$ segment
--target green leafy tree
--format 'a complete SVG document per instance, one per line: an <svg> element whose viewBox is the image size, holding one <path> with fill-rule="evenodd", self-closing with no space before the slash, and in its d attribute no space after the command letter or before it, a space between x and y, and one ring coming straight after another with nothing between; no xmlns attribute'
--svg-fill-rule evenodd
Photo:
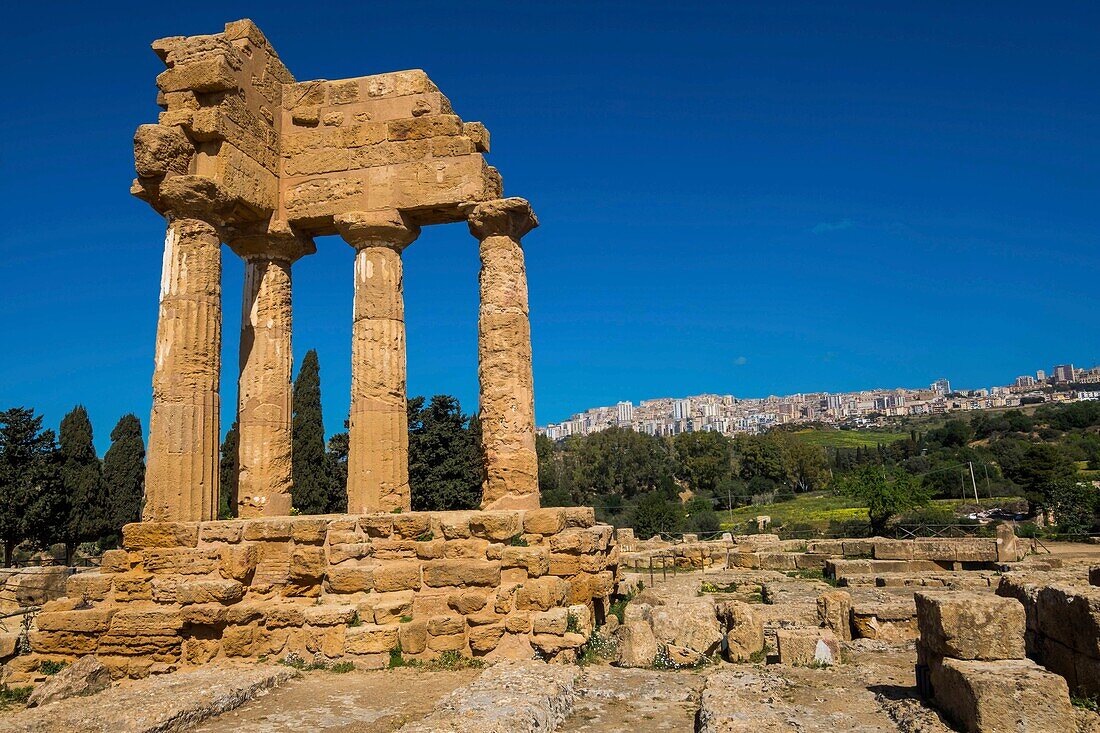
<svg viewBox="0 0 1100 733"><path fill-rule="evenodd" d="M326 471L328 478L328 486L327 513L347 513L347 466L349 450L349 435L346 431L332 435L328 442L326 454Z"/></svg>
<svg viewBox="0 0 1100 733"><path fill-rule="evenodd" d="M327 467L319 374L319 363L316 350L311 350L306 353L293 388L293 412L292 429L293 443L292 466L293 479L292 490L293 506L303 514L324 514L328 508L331 482Z"/></svg>
<svg viewBox="0 0 1100 733"><path fill-rule="evenodd" d="M413 510L452 510L478 508L481 500L482 477L480 440L469 425L470 419L462 413L458 400L448 395L436 395L426 405L423 397L413 397L408 403L409 443L409 478Z"/></svg>
<svg viewBox="0 0 1100 733"><path fill-rule="evenodd" d="M1054 520L1060 532L1073 535L1086 535L1093 529L1098 504L1097 491L1091 483L1071 478L1059 478L1052 481L1047 490L1046 504L1054 514Z"/></svg>
<svg viewBox="0 0 1100 733"><path fill-rule="evenodd" d="M1006 474L1024 490L1032 514L1040 508L1047 509L1051 508L1050 493L1056 482L1073 478L1076 474L1076 467L1071 459L1059 445L1045 443L1039 443L1027 446L1014 465L1004 466Z"/></svg>
<svg viewBox="0 0 1100 733"><path fill-rule="evenodd" d="M677 477L686 482L693 492L710 494L714 492L724 479L729 477L733 470L733 457L731 441L720 433L714 432L685 432L675 436L672 441Z"/></svg>
<svg viewBox="0 0 1100 733"><path fill-rule="evenodd" d="M739 461L739 474L744 481L749 482L758 477L777 484L787 483L789 477L780 438L771 434L763 435L738 435L734 440L736 454Z"/></svg>
<svg viewBox="0 0 1100 733"><path fill-rule="evenodd" d="M901 513L928 504L929 496L918 478L900 469L866 465L854 472L834 478L834 488L839 493L859 499L867 503L872 534L881 535L885 532L890 520Z"/></svg>
<svg viewBox="0 0 1100 733"><path fill-rule="evenodd" d="M229 519L235 516L239 481L239 423L235 420L226 434L220 448L219 475L219 498L218 519Z"/></svg>
<svg viewBox="0 0 1100 733"><path fill-rule="evenodd" d="M629 501L638 495L660 489L668 493L674 493L673 473L674 466L668 445L659 438L636 432L627 428L614 427L583 437L572 437L566 440L567 449L573 456L573 497L582 503L602 503L605 498L613 495L620 496Z"/></svg>
<svg viewBox="0 0 1100 733"><path fill-rule="evenodd" d="M102 472L102 466L94 448L92 428L86 409L79 404L63 418L60 426L59 437L62 483L65 489L69 510L68 522L61 528L61 539L65 542L65 563L71 565L76 546L81 542L95 540L112 532L111 504L107 494Z"/></svg>
<svg viewBox="0 0 1100 733"><path fill-rule="evenodd" d="M14 407L0 413L0 542L3 546L4 566L11 567L15 548L24 541L32 540L46 545L67 517L67 507L62 486L55 434L50 430L42 430L42 416L36 416L30 408Z"/></svg>
<svg viewBox="0 0 1100 733"><path fill-rule="evenodd" d="M640 498L629 513L629 524L634 530L637 537L647 539L658 534L671 534L679 532L683 526L684 512L678 501L670 501L663 491L651 491Z"/></svg>
<svg viewBox="0 0 1100 733"><path fill-rule="evenodd" d="M143 504L145 461L145 451L140 421L134 414L127 414L120 419L111 433L111 444L103 459L103 476L110 502L110 516L111 532L117 536L125 524L140 521Z"/></svg>
<svg viewBox="0 0 1100 733"><path fill-rule="evenodd" d="M720 520L714 509L711 501L705 498L697 496L688 501L684 506L687 524L693 532L708 534L718 532L720 528Z"/></svg>
<svg viewBox="0 0 1100 733"><path fill-rule="evenodd" d="M828 455L823 447L806 442L784 432L774 431L770 436L779 442L781 449L781 459L784 467L783 472L794 491L799 492L814 491L820 489L827 483L829 476L829 468Z"/></svg>

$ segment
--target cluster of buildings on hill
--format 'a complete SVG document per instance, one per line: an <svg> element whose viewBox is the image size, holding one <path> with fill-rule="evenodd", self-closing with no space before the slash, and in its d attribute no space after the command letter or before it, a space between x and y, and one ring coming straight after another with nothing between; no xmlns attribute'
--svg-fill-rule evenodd
<svg viewBox="0 0 1100 733"><path fill-rule="evenodd" d="M703 394L691 397L644 400L637 404L625 401L612 406L592 408L574 415L567 421L538 428L538 432L554 440L574 435L585 435L618 426L657 436L670 436L693 431L711 431L729 434L740 432L762 432L773 426L805 422L816 422L857 427L872 425L888 417L929 415L961 411L1014 407L1029 403L1100 399L1100 366L1079 370L1067 364L1054 367L1049 376L1042 369L1031 375L1017 377L1012 385L961 391L953 390L948 379L940 379L923 389L879 389L840 393L808 393L779 397L744 399L728 395Z"/></svg>

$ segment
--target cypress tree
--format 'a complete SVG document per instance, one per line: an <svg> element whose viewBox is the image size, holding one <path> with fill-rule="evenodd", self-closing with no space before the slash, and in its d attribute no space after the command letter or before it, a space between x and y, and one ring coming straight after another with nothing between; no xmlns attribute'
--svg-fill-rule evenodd
<svg viewBox="0 0 1100 733"><path fill-rule="evenodd" d="M60 427L60 442L61 476L69 507L69 518L61 538L65 544L65 563L71 565L73 553L80 542L98 539L110 531L110 505L103 480L102 467L94 448L92 428L86 409L80 404L63 418Z"/></svg>
<svg viewBox="0 0 1100 733"><path fill-rule="evenodd" d="M239 430L238 421L235 420L226 435L220 447L219 476L219 496L218 519L229 519L235 517L235 500L239 479Z"/></svg>
<svg viewBox="0 0 1100 733"><path fill-rule="evenodd" d="M306 353L293 388L293 405L292 438L293 442L292 471L293 480L292 489L293 505L301 514L320 514L328 511L330 478L327 469L319 374L319 363L316 350L311 349Z"/></svg>
<svg viewBox="0 0 1100 733"><path fill-rule="evenodd" d="M457 399L446 395L435 395L426 406L423 396L409 399L409 477L413 509L419 511L473 509L479 506L481 498L480 424L464 415Z"/></svg>
<svg viewBox="0 0 1100 733"><path fill-rule="evenodd" d="M16 407L0 412L0 542L3 546L4 566L11 567L15 548L25 540L43 541L56 536L65 518L64 492L61 483L55 434L50 430L41 430L42 418L27 408Z"/></svg>
<svg viewBox="0 0 1100 733"><path fill-rule="evenodd" d="M346 431L335 434L329 439L326 457L326 462L328 482L328 500L326 512L341 514L347 512L347 464L349 449L349 435ZM349 423L345 421L345 429Z"/></svg>
<svg viewBox="0 0 1100 733"><path fill-rule="evenodd" d="M134 414L127 414L122 417L111 432L111 445L103 459L103 475L111 507L110 513L111 531L117 535L125 524L140 521L143 504L145 461L145 452L140 421Z"/></svg>

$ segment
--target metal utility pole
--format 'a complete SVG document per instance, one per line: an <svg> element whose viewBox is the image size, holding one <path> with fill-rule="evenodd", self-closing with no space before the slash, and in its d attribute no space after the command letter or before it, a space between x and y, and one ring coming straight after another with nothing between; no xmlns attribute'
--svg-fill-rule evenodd
<svg viewBox="0 0 1100 733"><path fill-rule="evenodd" d="M975 502L978 503L978 492L977 492L975 476L972 461L968 462L972 484Z"/></svg>

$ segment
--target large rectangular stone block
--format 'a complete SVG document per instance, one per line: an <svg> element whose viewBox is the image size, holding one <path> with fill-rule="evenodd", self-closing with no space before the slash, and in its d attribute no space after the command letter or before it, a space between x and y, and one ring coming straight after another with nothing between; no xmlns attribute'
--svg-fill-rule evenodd
<svg viewBox="0 0 1100 733"><path fill-rule="evenodd" d="M1025 615L1023 606L1015 600L986 594L952 591L936 593L917 593L915 597L921 649L925 655L980 660L1021 659L1025 657L1024 639Z"/></svg>
<svg viewBox="0 0 1100 733"><path fill-rule="evenodd" d="M947 716L968 733L1066 733L1077 728L1066 682L1061 676L1048 672L1029 660L974 661L970 660L944 659L942 665L932 666L930 674L935 703Z"/></svg>
<svg viewBox="0 0 1100 733"><path fill-rule="evenodd" d="M1049 585L1038 589L1036 595L1037 632L1055 640L1072 649L1095 658L1100 658L1100 588L1088 586Z"/></svg>
<svg viewBox="0 0 1100 733"><path fill-rule="evenodd" d="M128 550L139 550L151 548L197 547L199 528L198 523L146 522L127 524L123 529L123 547Z"/></svg>

